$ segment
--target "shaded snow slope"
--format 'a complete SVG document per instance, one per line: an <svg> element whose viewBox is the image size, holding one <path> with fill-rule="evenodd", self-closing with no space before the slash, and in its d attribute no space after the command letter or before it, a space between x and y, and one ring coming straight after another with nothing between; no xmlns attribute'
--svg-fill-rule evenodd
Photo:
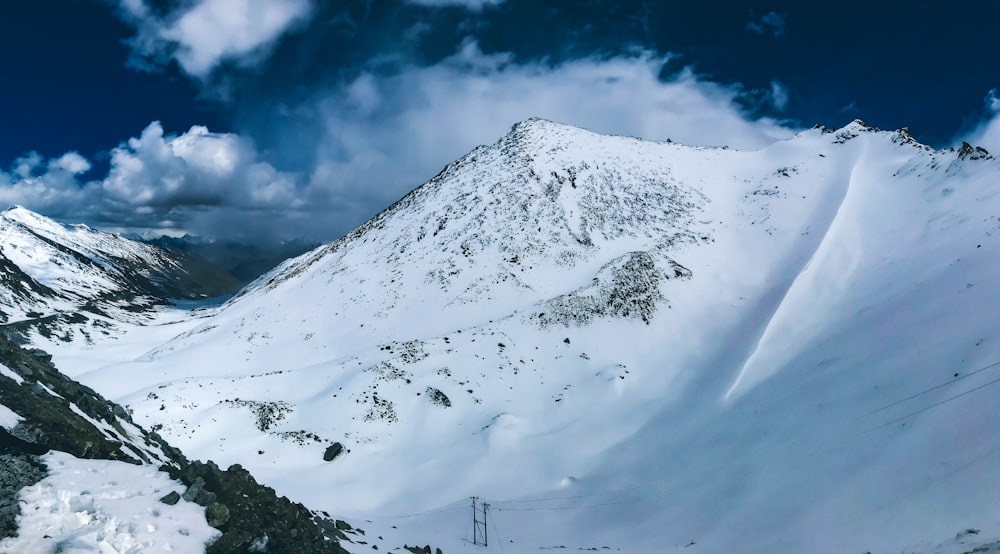
<svg viewBox="0 0 1000 554"><path fill-rule="evenodd" d="M81 379L134 409L137 417L196 455L245 465L274 487L311 507L383 522L385 534L421 530L441 543L462 547L471 494L491 500L508 548L608 546L634 552L798 552L891 551L973 528L1000 535L997 404L1000 352L998 297L1000 163L980 150L936 151L915 143L906 131L880 132L857 121L838 131L812 130L754 153L603 136L537 119L517 125L494 145L478 148L343 239L281 265L192 329L129 362L90 371ZM345 451L331 462L322 458L334 442ZM421 514L402 521L387 516Z"/></svg>

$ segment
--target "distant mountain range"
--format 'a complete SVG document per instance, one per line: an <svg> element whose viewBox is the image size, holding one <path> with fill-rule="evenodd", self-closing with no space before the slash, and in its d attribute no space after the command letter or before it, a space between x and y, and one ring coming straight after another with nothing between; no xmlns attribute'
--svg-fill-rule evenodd
<svg viewBox="0 0 1000 554"><path fill-rule="evenodd" d="M232 294L241 287L238 280L199 256L141 243L82 225L64 225L19 206L0 212L0 324L8 331L38 332L48 336L58 335L67 341L93 334L107 334L107 328L121 322L137 322L151 319L157 307L181 300L195 300Z"/></svg>
<svg viewBox="0 0 1000 554"><path fill-rule="evenodd" d="M995 469L1000 457L1000 309L1000 161L974 145L939 151L917 143L907 130L882 131L856 121L838 130L817 128L757 151L696 147L601 135L535 118L515 126L494 144L477 148L348 235L277 265L220 306L181 319L138 318L87 345L31 335L73 377L128 409L135 419L190 455L245 467L264 483L315 511L366 520L365 549L422 552L402 545L416 537L450 552L471 548L471 528L486 519L491 549L528 553L542 549L641 552L986 552L1000 549L1000 484ZM95 363L87 361L106 345L115 347ZM64 281L34 279L40 287Z"/></svg>
<svg viewBox="0 0 1000 554"><path fill-rule="evenodd" d="M301 240L294 240L263 246L233 239L209 239L188 235L180 237L162 236L148 239L132 238L171 250L196 255L223 269L245 285L278 265L286 259L298 256L319 246L320 243Z"/></svg>

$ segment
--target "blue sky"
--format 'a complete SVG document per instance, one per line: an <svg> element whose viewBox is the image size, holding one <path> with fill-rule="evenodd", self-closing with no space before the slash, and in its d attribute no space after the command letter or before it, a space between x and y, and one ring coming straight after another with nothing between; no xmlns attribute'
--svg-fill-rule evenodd
<svg viewBox="0 0 1000 554"><path fill-rule="evenodd" d="M1000 3L911 1L851 2L698 2L623 0L186 0L39 0L0 4L0 80L0 204L18 203L56 218L123 230L229 236L333 240L478 144L492 142L517 121L536 115L602 132L753 149L818 123L838 128L856 117L883 128L910 127L918 140L939 148L967 138L1000 150L1000 125L991 124L1000 107L995 89L1000 86Z"/></svg>

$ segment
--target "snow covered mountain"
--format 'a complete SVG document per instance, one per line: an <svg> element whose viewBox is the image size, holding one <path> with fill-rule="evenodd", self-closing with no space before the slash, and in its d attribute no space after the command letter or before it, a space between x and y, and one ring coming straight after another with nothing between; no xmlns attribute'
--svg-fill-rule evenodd
<svg viewBox="0 0 1000 554"><path fill-rule="evenodd" d="M235 279L201 259L133 241L82 225L66 226L19 206L0 212L0 323L7 329L27 333L34 331L49 337L55 336L64 340L85 340L92 334L108 334L108 328L119 322L148 320L153 308L171 300L194 299L233 293L239 286Z"/></svg>
<svg viewBox="0 0 1000 554"><path fill-rule="evenodd" d="M1000 454L1000 309L1000 188L1000 162L975 146L940 152L916 143L907 131L883 132L857 121L839 130L815 129L757 151L703 148L603 136L541 120L529 120L495 143L475 150L341 240L287 262L249 286L212 316L178 326L178 336L126 362L77 373L80 380L134 410L135 417L193 455L245 466L270 486L313 509L366 518L389 545L418 533L449 551L470 548L469 495L490 500L491 547L524 552L553 547L618 549L631 552L961 552L1000 539L1000 474L994 470ZM69 359L78 354L68 344L55 357Z"/></svg>

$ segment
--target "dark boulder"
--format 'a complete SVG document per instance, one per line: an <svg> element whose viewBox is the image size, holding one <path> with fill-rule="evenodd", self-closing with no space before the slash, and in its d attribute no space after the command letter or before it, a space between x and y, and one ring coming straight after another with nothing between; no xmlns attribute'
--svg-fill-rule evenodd
<svg viewBox="0 0 1000 554"><path fill-rule="evenodd" d="M339 442L335 442L326 449L323 456L324 461L331 461L335 459L343 453L344 449L343 445Z"/></svg>

